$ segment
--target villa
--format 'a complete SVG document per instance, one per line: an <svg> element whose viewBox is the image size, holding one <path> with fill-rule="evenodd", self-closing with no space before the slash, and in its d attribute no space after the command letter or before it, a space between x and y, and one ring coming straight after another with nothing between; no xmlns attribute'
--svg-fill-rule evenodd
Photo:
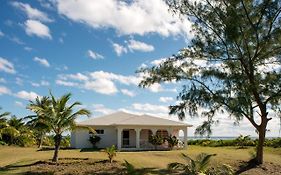
<svg viewBox="0 0 281 175"><path fill-rule="evenodd" d="M76 148L91 148L92 146L89 140L90 135L93 134L90 128L96 132L94 133L101 137L101 140L97 143L97 147L102 148L108 147L112 145L116 145L119 150L148 150L153 148L153 145L150 144L148 140L150 135L160 135L163 137L171 136L175 136L179 139L179 132L182 131L183 133L183 146L186 147L187 145L187 135L188 127L191 127L192 125L186 123L148 115L138 115L122 112L117 112L115 113L91 119L78 123L77 122L77 127L71 134L71 147ZM167 142L160 146L164 149L168 147Z"/></svg>

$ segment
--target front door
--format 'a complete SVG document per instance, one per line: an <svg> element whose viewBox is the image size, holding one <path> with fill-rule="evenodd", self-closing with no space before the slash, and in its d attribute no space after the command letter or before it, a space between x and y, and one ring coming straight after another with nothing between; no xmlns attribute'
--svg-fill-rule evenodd
<svg viewBox="0 0 281 175"><path fill-rule="evenodd" d="M123 146L126 146L124 147L129 146L129 130L124 130L123 133Z"/></svg>

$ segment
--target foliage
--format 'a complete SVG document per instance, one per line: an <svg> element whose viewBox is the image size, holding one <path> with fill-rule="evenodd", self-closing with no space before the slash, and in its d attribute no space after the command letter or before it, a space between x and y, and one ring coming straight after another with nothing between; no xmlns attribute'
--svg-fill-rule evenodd
<svg viewBox="0 0 281 175"><path fill-rule="evenodd" d="M66 148L70 147L70 139L71 141L70 135L66 135L68 136L63 136L61 142L61 146Z"/></svg>
<svg viewBox="0 0 281 175"><path fill-rule="evenodd" d="M35 142L33 132L28 126L26 126L22 119L18 119L16 116L12 116L8 121L6 118L5 123L6 121L5 125L2 125L1 132L1 140L7 144L10 145L29 146L34 145Z"/></svg>
<svg viewBox="0 0 281 175"><path fill-rule="evenodd" d="M69 105L69 102L71 95L70 93L64 95L57 99L55 98L51 92L50 93L50 97L43 97L41 98L47 101L44 103L40 102L40 100L38 96L35 102L31 101L27 108L37 114L36 115L35 118L38 118L35 120L41 121L49 128L51 128L51 131L55 134L54 138L55 142L55 148L54 155L52 161L57 162L58 160L58 153L61 145L62 135L63 132L68 131L74 128L75 126L75 120L78 116L82 115L86 115L89 116L90 114L89 110L83 109L79 109L78 111L74 111L75 106L79 106L82 104L79 102L75 102Z"/></svg>
<svg viewBox="0 0 281 175"><path fill-rule="evenodd" d="M164 143L165 139L160 135L150 135L149 138L149 144L150 142L153 146L154 144L155 149L157 149L157 146L162 145Z"/></svg>
<svg viewBox="0 0 281 175"><path fill-rule="evenodd" d="M116 149L115 145L113 145L110 147L105 148L107 149L101 150L107 154L109 162L112 163L113 162L113 158L116 157L116 153L117 149Z"/></svg>
<svg viewBox="0 0 281 175"><path fill-rule="evenodd" d="M182 153L182 157L188 162L185 164L176 162L168 164L168 169L174 169L184 171L186 174L191 175L197 175L200 173L205 173L207 172L211 157L216 155L214 154L210 154L202 153L197 156L195 160L194 160L185 154Z"/></svg>
<svg viewBox="0 0 281 175"><path fill-rule="evenodd" d="M243 149L244 148L249 144L247 143L251 141L250 135L245 135L247 136L240 135L239 137L235 139L235 140L237 144L238 147L239 145L239 148Z"/></svg>
<svg viewBox="0 0 281 175"><path fill-rule="evenodd" d="M256 163L259 164L263 163L263 148L267 125L271 119L269 112L279 112L281 97L280 81L281 77L280 70L281 48L281 5L280 0L265 1L247 0L233 0L225 1L209 0L205 1L179 0L166 0L170 7L170 10L178 14L183 18L188 18L192 24L192 34L194 35L188 46L175 55L166 59L159 64L150 68L143 68L139 71L145 74L143 81L140 84L141 87L146 87L156 83L176 81L180 81L186 83L182 91L178 96L179 103L170 107L170 114L177 114L180 119L184 119L187 112L193 117L199 115L197 111L202 111L201 115L207 118L205 122L196 129L196 133L204 135L211 135L211 126L218 122L215 117L217 113L225 112L235 119L236 124L244 118L246 118L258 132L259 136Z"/></svg>
<svg viewBox="0 0 281 175"><path fill-rule="evenodd" d="M101 140L101 137L97 135L93 134L95 135L91 135L89 138L89 140L93 146L93 148L96 148L96 144Z"/></svg>
<svg viewBox="0 0 281 175"><path fill-rule="evenodd" d="M27 125L28 125L33 128L34 133L38 147L39 149L42 145L44 140L43 140L46 134L51 131L51 127L45 122L45 115L40 115L40 113L36 113L36 115L31 115L24 118L28 120ZM50 105L50 102L49 97L44 96L44 97L41 98L37 97L33 103L33 107L34 106L40 107L45 109L46 108Z"/></svg>
<svg viewBox="0 0 281 175"><path fill-rule="evenodd" d="M138 173L135 167L130 163L126 160L124 161L126 162L122 164L126 167L125 168L126 174L131 175L138 175Z"/></svg>
<svg viewBox="0 0 281 175"><path fill-rule="evenodd" d="M177 137L175 136L170 136L166 138L165 137L165 141L166 139L169 145L169 148L172 149L176 146L178 145L179 141Z"/></svg>
<svg viewBox="0 0 281 175"><path fill-rule="evenodd" d="M208 175L234 175L235 173L233 169L230 165L224 164L218 167L213 168L209 168L206 173Z"/></svg>

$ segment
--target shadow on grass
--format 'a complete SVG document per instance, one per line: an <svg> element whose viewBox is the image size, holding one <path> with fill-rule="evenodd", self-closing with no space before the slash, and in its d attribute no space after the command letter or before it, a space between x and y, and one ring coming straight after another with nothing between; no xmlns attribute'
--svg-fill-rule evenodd
<svg viewBox="0 0 281 175"><path fill-rule="evenodd" d="M54 147L43 147L37 150L38 151L50 151L54 150ZM76 148L66 147L61 147L60 150L73 150Z"/></svg>
<svg viewBox="0 0 281 175"><path fill-rule="evenodd" d="M250 161L246 162L242 162L242 163L239 167L239 169L234 173L238 175L249 170L257 167L257 165L255 159L251 159Z"/></svg>
<svg viewBox="0 0 281 175"><path fill-rule="evenodd" d="M0 167L0 174L2 173L6 174L4 173L10 171L17 169L18 168L29 167L37 165L43 163L43 161L36 161L38 162L30 163L31 164L16 165L18 163L8 165L3 167Z"/></svg>
<svg viewBox="0 0 281 175"><path fill-rule="evenodd" d="M83 148L79 151L82 152L97 152L103 150L99 148Z"/></svg>

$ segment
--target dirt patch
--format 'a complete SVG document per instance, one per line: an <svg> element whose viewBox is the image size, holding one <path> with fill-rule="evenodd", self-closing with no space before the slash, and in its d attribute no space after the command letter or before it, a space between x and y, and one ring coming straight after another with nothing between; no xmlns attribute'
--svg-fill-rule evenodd
<svg viewBox="0 0 281 175"><path fill-rule="evenodd" d="M109 163L108 161L104 160L97 161L97 160L86 158L65 158L59 160L59 163L54 163L50 161L39 161L29 166L29 171L24 174L29 175L89 175L87 174L96 175L108 175L112 174L117 175L126 174L124 170L123 162L117 162ZM281 166L271 163L267 163L267 162L262 165L258 166L249 166L248 162L242 161L238 161L230 165L238 172L235 174L248 175L281 175ZM166 169L148 168L144 168L142 169L137 169L139 173L144 175L147 174L181 174L175 171L171 172Z"/></svg>
<svg viewBox="0 0 281 175"><path fill-rule="evenodd" d="M49 174L58 175L76 175L95 174L99 175L114 174L119 175L117 174L122 174L122 172L123 166L118 162L109 163L108 161L98 161L90 159L71 159L67 158L69 159L61 159L60 158L59 163L55 163L48 161L41 161L30 167L30 171L29 171L24 174L28 174L51 175Z"/></svg>
<svg viewBox="0 0 281 175"><path fill-rule="evenodd" d="M242 175L281 175L281 166L279 165L278 165L271 163L263 163L263 164L258 166L252 167L248 169L246 169L246 171L239 173Z"/></svg>

